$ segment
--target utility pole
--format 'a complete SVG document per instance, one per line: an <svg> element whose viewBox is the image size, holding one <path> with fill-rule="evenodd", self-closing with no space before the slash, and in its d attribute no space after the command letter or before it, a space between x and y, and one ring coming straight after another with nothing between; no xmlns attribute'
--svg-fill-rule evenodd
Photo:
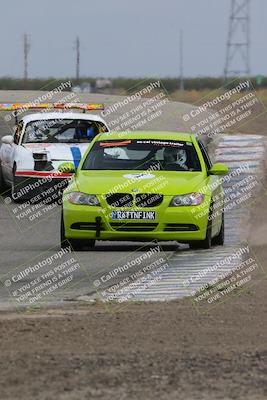
<svg viewBox="0 0 267 400"><path fill-rule="evenodd" d="M23 44L24 50L24 80L27 81L28 79L28 58L30 50L30 39L29 35L25 33L24 36Z"/></svg>
<svg viewBox="0 0 267 400"><path fill-rule="evenodd" d="M76 60L76 77L77 83L79 83L80 77L80 39L81 38L77 37L75 43Z"/></svg>
<svg viewBox="0 0 267 400"><path fill-rule="evenodd" d="M184 91L184 84L183 67L183 30L180 30L179 52L180 54L180 91Z"/></svg>
<svg viewBox="0 0 267 400"><path fill-rule="evenodd" d="M224 72L224 76L225 80L232 76L238 76L243 75L250 76L250 9L249 11L250 0L231 0L231 6L229 28L226 49L226 58Z"/></svg>

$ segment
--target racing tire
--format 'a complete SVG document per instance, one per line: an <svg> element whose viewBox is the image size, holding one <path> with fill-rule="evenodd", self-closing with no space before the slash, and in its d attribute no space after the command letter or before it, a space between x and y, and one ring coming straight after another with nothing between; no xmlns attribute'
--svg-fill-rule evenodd
<svg viewBox="0 0 267 400"><path fill-rule="evenodd" d="M61 214L60 235L60 240L61 248L64 249L68 248L70 245L72 251L82 251L91 250L94 248L95 244L95 240L79 239L69 239L65 237L65 229L64 224L63 213Z"/></svg>
<svg viewBox="0 0 267 400"><path fill-rule="evenodd" d="M21 194L20 192L24 189L23 182L19 182L16 177L15 175L16 169L16 164L14 164L13 169L13 180L11 188L11 197L14 203L22 203L31 200L31 195L25 194ZM34 204L33 202L30 204Z"/></svg>
<svg viewBox="0 0 267 400"><path fill-rule="evenodd" d="M7 186L4 180L4 177L3 176L1 162L0 164L0 194L3 194L4 191L7 190Z"/></svg>
<svg viewBox="0 0 267 400"><path fill-rule="evenodd" d="M189 245L190 249L209 249L211 248L213 243L212 238L212 220L210 217L212 214L212 207L209 214L209 218L206 232L206 236L204 240L194 241L190 242Z"/></svg>
<svg viewBox="0 0 267 400"><path fill-rule="evenodd" d="M213 245L218 245L222 246L224 245L225 231L224 212L223 214L222 212L222 222L219 234L211 240Z"/></svg>
<svg viewBox="0 0 267 400"><path fill-rule="evenodd" d="M13 180L11 188L11 197L14 203L19 203L23 202L23 196L18 196L18 192L16 191L16 187L18 187L18 183L16 183L15 170L16 172L16 164L14 164L13 169Z"/></svg>
<svg viewBox="0 0 267 400"><path fill-rule="evenodd" d="M22 200L17 198L18 196L17 197L17 192L16 192L14 183L12 183L11 193L11 197L14 203L18 203L22 202Z"/></svg>

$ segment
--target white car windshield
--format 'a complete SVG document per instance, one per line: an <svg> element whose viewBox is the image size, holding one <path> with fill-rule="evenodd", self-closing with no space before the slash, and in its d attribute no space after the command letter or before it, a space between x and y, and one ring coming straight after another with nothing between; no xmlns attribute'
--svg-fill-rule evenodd
<svg viewBox="0 0 267 400"><path fill-rule="evenodd" d="M89 142L98 134L102 132L107 132L107 127L102 122L86 120L68 119L62 119L60 120L52 119L50 120L41 120L29 122L26 127L24 136L23 143L66 143Z"/></svg>

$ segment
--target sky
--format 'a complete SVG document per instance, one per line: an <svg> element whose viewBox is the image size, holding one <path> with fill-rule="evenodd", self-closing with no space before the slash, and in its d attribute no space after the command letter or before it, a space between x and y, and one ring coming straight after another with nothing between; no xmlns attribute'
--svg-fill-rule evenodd
<svg viewBox="0 0 267 400"><path fill-rule="evenodd" d="M30 34L31 46L29 58L29 77L56 77L75 76L75 63L74 42L78 34L81 41L81 76L126 77L144 77L148 76L169 77L179 77L179 31L183 29L184 43L184 75L188 77L207 76L222 76L225 60L226 46L231 0L73 0L17 0L10 2L0 0L1 8L0 39L1 54L0 63L0 76L23 77L23 33ZM251 75L267 74L266 52L267 30L267 0L251 0Z"/></svg>

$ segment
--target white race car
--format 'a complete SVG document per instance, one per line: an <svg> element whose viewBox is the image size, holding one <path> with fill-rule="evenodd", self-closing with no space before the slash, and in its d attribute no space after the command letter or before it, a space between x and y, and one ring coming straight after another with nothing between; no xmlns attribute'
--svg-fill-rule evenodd
<svg viewBox="0 0 267 400"><path fill-rule="evenodd" d="M40 109L45 108L69 109L73 108L83 110L83 113L79 112L61 111L35 113L25 116L17 123L16 130L13 136L9 135L2 137L2 144L0 148L0 189L2 194L6 186L11 188L13 201L27 200L46 190L56 185L63 191L65 185L58 185L61 180L67 184L73 174L64 172L60 167L62 163L71 162L77 167L91 140L99 133L109 131L105 121L98 115L86 114L84 110L98 110L103 109L103 105L93 104L69 104L61 105L45 104L35 107ZM20 110L23 105L7 104L0 104L0 110ZM33 106L27 109L35 109Z"/></svg>

